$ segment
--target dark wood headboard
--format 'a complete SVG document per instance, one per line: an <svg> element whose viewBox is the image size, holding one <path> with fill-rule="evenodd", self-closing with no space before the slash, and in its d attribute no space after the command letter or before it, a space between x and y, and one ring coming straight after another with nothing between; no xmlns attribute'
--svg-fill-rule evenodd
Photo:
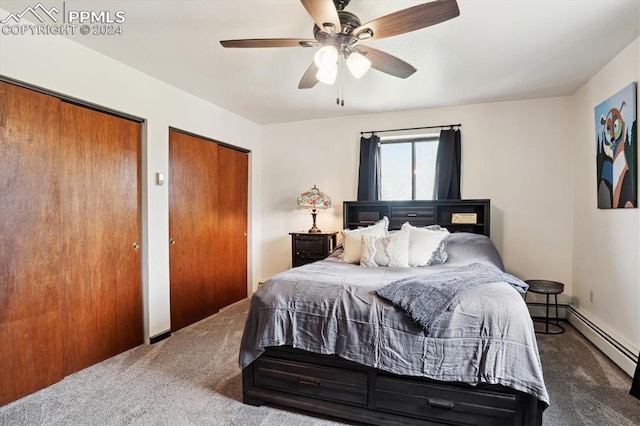
<svg viewBox="0 0 640 426"><path fill-rule="evenodd" d="M389 218L389 230L399 230L406 221L415 226L426 226L436 224L446 228L451 232L470 232L490 236L490 199L480 199L478 200L448 200L426 201L379 201L369 202L345 201L343 207L343 228L353 229L370 225L385 216Z"/></svg>

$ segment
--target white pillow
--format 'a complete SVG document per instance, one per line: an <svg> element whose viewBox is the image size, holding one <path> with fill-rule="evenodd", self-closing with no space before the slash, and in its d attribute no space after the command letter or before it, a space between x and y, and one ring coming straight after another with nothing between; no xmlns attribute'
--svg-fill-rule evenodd
<svg viewBox="0 0 640 426"><path fill-rule="evenodd" d="M409 231L403 230L389 234L386 236L362 235L362 242L361 265L374 267L378 266L401 267L409 267Z"/></svg>
<svg viewBox="0 0 640 426"><path fill-rule="evenodd" d="M409 266L414 267L429 266L432 258L442 242L450 235L447 229L436 230L432 230L425 228L414 227L407 222L403 224L401 229L409 231Z"/></svg>
<svg viewBox="0 0 640 426"><path fill-rule="evenodd" d="M360 263L362 246L362 236L365 235L384 236L387 234L388 224L388 219L385 215L383 219L368 227L351 230L347 229L342 230L343 242L343 252L341 256L342 261L356 264Z"/></svg>

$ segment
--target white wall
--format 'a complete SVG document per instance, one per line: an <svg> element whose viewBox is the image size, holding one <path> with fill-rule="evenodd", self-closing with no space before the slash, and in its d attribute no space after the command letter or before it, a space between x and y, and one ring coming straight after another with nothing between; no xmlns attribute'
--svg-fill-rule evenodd
<svg viewBox="0 0 640 426"><path fill-rule="evenodd" d="M145 339L170 330L169 296L168 185L155 186L155 172L168 173L168 130L170 126L250 150L249 255L249 287L254 288L260 275L260 215L261 129L258 125L159 81L98 53L59 36L4 36L0 37L0 74L24 82L105 107L143 118L146 122L143 138L142 181L143 230L142 247ZM5 17L7 13L0 9L0 16Z"/></svg>
<svg viewBox="0 0 640 426"><path fill-rule="evenodd" d="M576 309L637 354L640 347L640 209L597 210L596 193L595 134L594 107L632 82L640 81L640 39L636 39L573 96L574 134L572 149L574 158L573 179L573 217L574 227L573 246L573 304ZM593 302L590 302L590 292L593 292Z"/></svg>
<svg viewBox="0 0 640 426"><path fill-rule="evenodd" d="M265 126L263 134L262 251L262 279L266 278L291 266L290 239L288 233L308 229L311 224L310 214L305 210L296 210L295 197L315 184L332 198L333 210L319 212L318 225L324 231L342 230L342 201L355 200L357 193L357 177L360 131L400 128L456 123L462 123L462 180L461 189L463 198L490 198L492 205L491 233L493 239L504 258L508 271L524 279L545 278L566 282L565 294L571 294L571 258L572 246L571 205L572 133L571 98L546 99L471 105L358 116Z"/></svg>

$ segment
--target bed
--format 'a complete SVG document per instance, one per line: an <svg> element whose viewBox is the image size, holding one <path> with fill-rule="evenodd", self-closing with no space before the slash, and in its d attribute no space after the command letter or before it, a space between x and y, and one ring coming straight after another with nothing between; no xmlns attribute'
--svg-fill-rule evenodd
<svg viewBox="0 0 640 426"><path fill-rule="evenodd" d="M503 272L502 260L488 236L489 200L462 201L443 203L433 202L345 203L344 220L345 228L358 228L354 216L377 226L384 217L394 230L403 226L404 221L421 226L445 225L454 231L437 247L447 255L428 267L368 267L346 262L348 245L337 250L327 259L283 272L266 281L252 297L239 355L243 384L243 401L249 405L277 404L370 424L467 424L490 425L542 425L542 411L548 406L549 398L544 384L533 326L517 280ZM448 292L454 281L443 281L447 276L461 277L454 282L465 290L436 303L436 293L418 293L426 282L441 280ZM475 213L475 226L453 224L451 212ZM438 306L417 310L416 303L424 300ZM486 281L470 286L469 282L486 273ZM417 313L430 313L422 318L409 316ZM392 301L394 294L402 297Z"/></svg>

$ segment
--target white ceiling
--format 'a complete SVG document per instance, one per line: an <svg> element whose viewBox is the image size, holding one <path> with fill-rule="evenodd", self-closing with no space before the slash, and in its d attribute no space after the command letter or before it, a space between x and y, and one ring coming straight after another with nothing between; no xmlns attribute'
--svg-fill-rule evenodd
<svg viewBox="0 0 640 426"><path fill-rule="evenodd" d="M460 16L435 26L390 38L364 43L403 59L419 70L405 81L371 69L360 81L345 73L345 107L335 105L336 87L320 84L309 90L297 90L298 82L313 59L316 48L224 49L219 40L249 38L312 38L313 21L298 0L84 1L66 0L65 10L124 10L126 15L122 36L74 35L74 40L171 85L177 87L259 124L266 124L358 114L495 101L571 95L626 46L640 35L640 0L458 0ZM352 0L346 10L356 14L363 23L425 1ZM10 12L19 12L38 2L1 0L0 7ZM63 2L41 0L46 7Z"/></svg>

